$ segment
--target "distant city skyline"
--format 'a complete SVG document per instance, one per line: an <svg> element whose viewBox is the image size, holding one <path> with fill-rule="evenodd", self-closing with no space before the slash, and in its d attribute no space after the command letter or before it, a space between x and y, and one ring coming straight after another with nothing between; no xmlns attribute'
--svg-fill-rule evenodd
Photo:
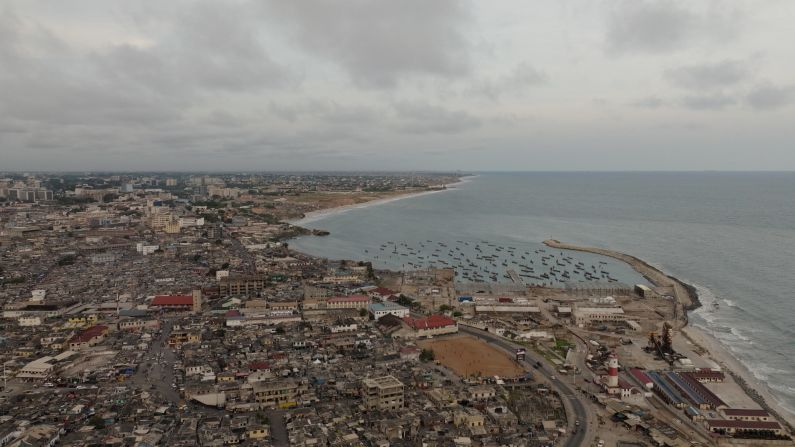
<svg viewBox="0 0 795 447"><path fill-rule="evenodd" d="M723 2L717 0L488 2L438 1L371 2L189 1L156 2L8 0L0 10L0 171L211 172L448 171L795 171L795 74L791 48L795 3L779 0Z"/></svg>

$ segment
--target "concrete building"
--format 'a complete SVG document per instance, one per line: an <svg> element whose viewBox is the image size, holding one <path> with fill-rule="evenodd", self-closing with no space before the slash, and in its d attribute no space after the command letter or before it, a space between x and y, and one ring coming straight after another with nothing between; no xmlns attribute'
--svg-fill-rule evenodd
<svg viewBox="0 0 795 447"><path fill-rule="evenodd" d="M760 421L767 422L773 420L769 413L765 410L759 409L745 409L727 408L722 410L724 417L728 420L755 421Z"/></svg>
<svg viewBox="0 0 795 447"><path fill-rule="evenodd" d="M18 318L18 322L19 326L24 327L33 327L42 325L42 320L40 316L22 316Z"/></svg>
<svg viewBox="0 0 795 447"><path fill-rule="evenodd" d="M10 200L15 200L25 202L30 202L49 201L53 200L53 191L39 188L20 187L22 188L8 188L5 192L5 197Z"/></svg>
<svg viewBox="0 0 795 447"><path fill-rule="evenodd" d="M22 368L17 375L18 378L36 379L43 379L50 375L54 369L54 364L50 363L53 361L53 357L49 356L45 356L29 363Z"/></svg>
<svg viewBox="0 0 795 447"><path fill-rule="evenodd" d="M401 330L395 333L394 337L411 338L429 338L435 336L456 333L458 332L457 322L450 318L440 315L432 315L428 317L416 319L411 317L404 317L402 320L405 325L407 330Z"/></svg>
<svg viewBox="0 0 795 447"><path fill-rule="evenodd" d="M201 313L202 303L202 295L201 290L195 289L191 295L156 295L149 306L163 310L180 311L191 311L196 314Z"/></svg>
<svg viewBox="0 0 795 447"><path fill-rule="evenodd" d="M575 308L572 314L574 323L578 325L586 325L598 322L611 322L624 321L626 317L622 308L620 307L586 307L582 308Z"/></svg>
<svg viewBox="0 0 795 447"><path fill-rule="evenodd" d="M290 379L273 382L257 382L253 384L253 393L255 397L255 401L263 407L272 408L278 407L285 408L293 407L301 401L302 387L297 381Z"/></svg>
<svg viewBox="0 0 795 447"><path fill-rule="evenodd" d="M331 297L326 299L326 309L354 309L367 308L370 303L370 297L363 295L353 295L351 296L345 296Z"/></svg>
<svg viewBox="0 0 795 447"><path fill-rule="evenodd" d="M104 340L107 333L108 333L109 327L104 325L96 325L84 330L72 337L68 342L69 349L74 351L84 349L99 344Z"/></svg>
<svg viewBox="0 0 795 447"><path fill-rule="evenodd" d="M231 276L223 278L219 281L219 290L222 295L243 295L254 294L263 290L267 286L267 281L265 277L261 275L252 275L250 276Z"/></svg>
<svg viewBox="0 0 795 447"><path fill-rule="evenodd" d="M380 303L374 303L369 305L369 311L375 320L377 320L386 315L393 315L397 317L402 318L409 316L410 312L409 309L396 303L387 301Z"/></svg>
<svg viewBox="0 0 795 447"><path fill-rule="evenodd" d="M783 430L780 424L774 421L755 421L733 420L723 420L707 419L705 424L709 432L733 435L750 435L755 437L776 436L781 435Z"/></svg>
<svg viewBox="0 0 795 447"><path fill-rule="evenodd" d="M361 392L366 410L397 410L403 408L404 404L404 385L392 375L375 378L367 378L362 381L362 388Z"/></svg>

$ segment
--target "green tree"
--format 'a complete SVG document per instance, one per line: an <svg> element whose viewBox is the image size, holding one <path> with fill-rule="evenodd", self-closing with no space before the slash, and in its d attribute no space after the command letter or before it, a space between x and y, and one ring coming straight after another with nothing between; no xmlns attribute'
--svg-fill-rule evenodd
<svg viewBox="0 0 795 447"><path fill-rule="evenodd" d="M414 301L410 298L402 294L401 293L396 302L399 304L403 306L410 307L414 304Z"/></svg>
<svg viewBox="0 0 795 447"><path fill-rule="evenodd" d="M421 353L420 354L419 359L424 362L427 362L435 360L435 355L433 350L431 349L422 349Z"/></svg>

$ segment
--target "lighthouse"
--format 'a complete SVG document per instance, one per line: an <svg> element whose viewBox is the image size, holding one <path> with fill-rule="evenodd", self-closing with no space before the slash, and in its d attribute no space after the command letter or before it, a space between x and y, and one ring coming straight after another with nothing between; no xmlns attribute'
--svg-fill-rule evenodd
<svg viewBox="0 0 795 447"><path fill-rule="evenodd" d="M616 388L619 386L618 377L618 368L619 366L618 359L615 353L610 353L608 360L608 375L606 384L608 388Z"/></svg>

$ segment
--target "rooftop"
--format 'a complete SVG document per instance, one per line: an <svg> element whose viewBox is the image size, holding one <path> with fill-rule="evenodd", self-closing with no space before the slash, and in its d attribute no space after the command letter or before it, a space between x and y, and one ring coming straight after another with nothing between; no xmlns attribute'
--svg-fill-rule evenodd
<svg viewBox="0 0 795 447"><path fill-rule="evenodd" d="M193 305L193 297L190 295L158 295L152 300L151 305L156 306L181 305Z"/></svg>
<svg viewBox="0 0 795 447"><path fill-rule="evenodd" d="M411 317L405 317L403 320L410 326L416 330L425 329L431 329L443 327L457 325L456 321L448 317L441 315L432 315L425 318L415 319Z"/></svg>

